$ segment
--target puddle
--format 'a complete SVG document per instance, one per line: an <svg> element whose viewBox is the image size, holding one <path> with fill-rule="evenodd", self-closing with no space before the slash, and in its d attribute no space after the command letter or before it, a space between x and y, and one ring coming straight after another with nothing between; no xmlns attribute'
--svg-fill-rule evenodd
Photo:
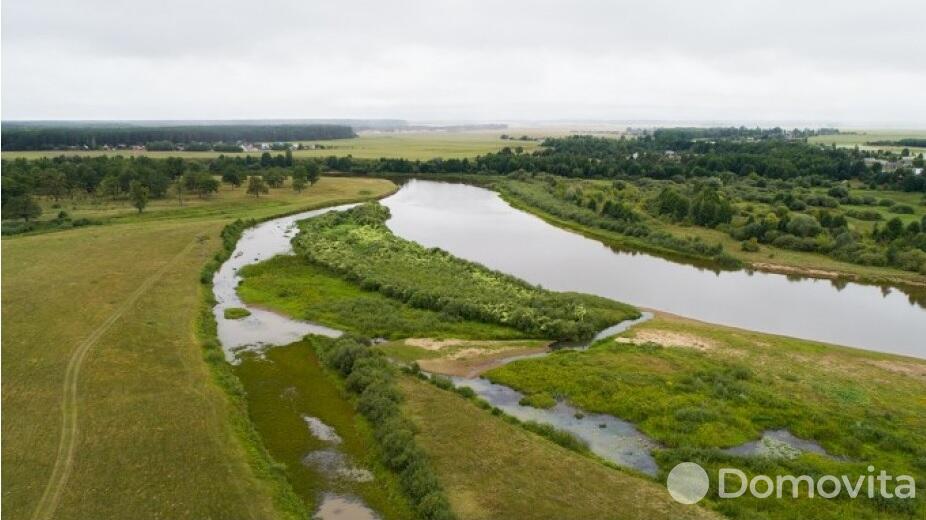
<svg viewBox="0 0 926 520"><path fill-rule="evenodd" d="M722 450L725 453L738 456L795 459L803 453L813 453L833 458L824 448L814 441L798 438L786 430L766 430L760 439Z"/></svg>
<svg viewBox="0 0 926 520"><path fill-rule="evenodd" d="M350 496L344 496L327 493L323 495L318 508L313 517L319 520L377 520L380 518L375 513L361 502L358 498Z"/></svg>
<svg viewBox="0 0 926 520"><path fill-rule="evenodd" d="M302 458L302 464L306 466L314 469L320 473L333 477L355 482L369 482L374 479L373 474L368 470L351 465L345 455L336 449L323 449L310 452Z"/></svg>
<svg viewBox="0 0 926 520"><path fill-rule="evenodd" d="M326 442L330 442L334 444L339 444L342 440L333 428L329 426L319 419L308 415L302 415L303 419L306 423L312 435L321 440Z"/></svg>

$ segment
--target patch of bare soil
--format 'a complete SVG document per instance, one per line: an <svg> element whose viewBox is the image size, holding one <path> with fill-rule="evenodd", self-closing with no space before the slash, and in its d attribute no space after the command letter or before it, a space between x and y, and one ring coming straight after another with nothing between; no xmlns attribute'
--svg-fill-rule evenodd
<svg viewBox="0 0 926 520"><path fill-rule="evenodd" d="M471 343L471 342L464 340L451 338L442 340L433 338L409 338L404 340L404 344L433 351L441 350L446 347Z"/></svg>
<svg viewBox="0 0 926 520"><path fill-rule="evenodd" d="M693 334L664 330L654 329L644 329L636 332L633 338L621 337L615 338L615 342L622 343L637 344L654 343L669 347L674 347L691 348L703 351L711 350L716 348L717 344L712 340Z"/></svg>
<svg viewBox="0 0 926 520"><path fill-rule="evenodd" d="M887 360L869 361L869 363L873 365L896 374L914 377L926 380L926 364L922 364L910 362Z"/></svg>
<svg viewBox="0 0 926 520"><path fill-rule="evenodd" d="M549 351L549 345L537 347L526 347L514 346L491 349L469 348L461 349L441 358L419 360L418 365L425 371L451 376L460 376L469 378L476 377L485 372L501 365L512 357L543 353Z"/></svg>

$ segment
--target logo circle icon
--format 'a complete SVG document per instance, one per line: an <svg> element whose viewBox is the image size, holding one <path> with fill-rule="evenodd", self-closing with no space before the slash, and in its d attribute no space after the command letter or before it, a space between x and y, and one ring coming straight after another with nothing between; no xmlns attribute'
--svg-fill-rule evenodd
<svg viewBox="0 0 926 520"><path fill-rule="evenodd" d="M699 464L691 462L684 462L675 466L668 475L666 482L667 488L670 494L677 502L689 505L697 503L705 497L709 489L709 479L707 473Z"/></svg>

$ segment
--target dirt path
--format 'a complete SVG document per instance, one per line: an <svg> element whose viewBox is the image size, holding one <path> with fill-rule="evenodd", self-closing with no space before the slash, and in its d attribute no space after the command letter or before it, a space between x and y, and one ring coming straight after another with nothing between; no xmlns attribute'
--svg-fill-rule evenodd
<svg viewBox="0 0 926 520"><path fill-rule="evenodd" d="M86 338L79 344L72 354L67 365L63 388L62 413L62 429L56 458L51 475L41 498L32 516L32 520L46 520L51 518L56 509L71 472L76 452L78 428L78 380L83 361L89 351L96 343L135 302L157 282L177 260L190 252L198 241L194 240L143 282Z"/></svg>

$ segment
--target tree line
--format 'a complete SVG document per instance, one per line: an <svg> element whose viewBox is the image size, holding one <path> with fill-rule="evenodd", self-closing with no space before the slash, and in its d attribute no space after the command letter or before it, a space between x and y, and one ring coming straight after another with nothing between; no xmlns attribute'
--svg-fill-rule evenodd
<svg viewBox="0 0 926 520"><path fill-rule="evenodd" d="M755 175L772 179L793 179L809 176L820 176L833 180L859 179L873 186L885 186L905 191L926 192L926 175L915 175L911 168L901 168L892 172L882 171L879 163L867 167L864 159L872 157L893 157L882 153L810 144L801 139L767 138L711 138L707 130L665 129L632 139L577 136L545 139L541 148L531 153L525 153L521 147L506 147L495 153L490 153L473 158L416 160L398 158L360 159L349 156L325 158L326 169L347 173L453 174L509 175L515 172L547 173L563 177L597 179L641 178L668 179L706 178L728 173L740 177ZM922 158L918 157L913 161L922 163Z"/></svg>
<svg viewBox="0 0 926 520"><path fill-rule="evenodd" d="M245 185L248 194L259 197L273 188L281 188L288 179L293 190L302 191L318 180L323 166L317 160L293 161L291 153L273 155L265 153L260 157L221 157L208 161L173 158L157 160L146 157L59 157L55 158L2 160L2 219L7 220L23 220L27 224L43 214L37 197L51 198L53 209L64 199L93 197L106 200L127 200L141 213L151 199L175 198L181 207L189 197L209 198L219 191L221 182L236 188ZM71 220L62 210L55 220L60 225L85 225L91 222L86 219ZM28 231L35 227L28 225L9 226L4 222L4 233Z"/></svg>
<svg viewBox="0 0 926 520"><path fill-rule="evenodd" d="M86 147L93 150L105 145L112 146L124 145L129 146L149 145L169 149L176 143L212 143L267 142L339 139L357 137L350 126L322 124L292 125L196 125L174 126L48 127L16 126L2 129L2 146L4 150L50 150L74 147Z"/></svg>

